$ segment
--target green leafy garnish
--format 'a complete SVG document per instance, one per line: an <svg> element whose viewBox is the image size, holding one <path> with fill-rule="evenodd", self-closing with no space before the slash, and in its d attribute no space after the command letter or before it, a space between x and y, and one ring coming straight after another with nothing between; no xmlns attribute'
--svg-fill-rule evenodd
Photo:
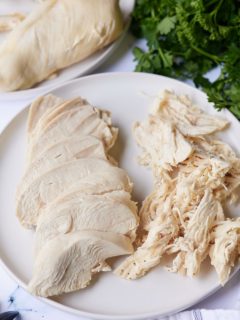
<svg viewBox="0 0 240 320"><path fill-rule="evenodd" d="M240 1L235 0L137 0L133 15L131 30L137 37L146 39L148 49L146 52L138 48L134 48L134 56L137 62L136 71L143 72L150 72L180 79L193 79L196 86L201 88L207 93L209 101L213 102L216 108L220 110L227 107L240 121ZM221 66L221 71L219 76L214 82L210 82L206 77L206 73L217 66Z"/></svg>

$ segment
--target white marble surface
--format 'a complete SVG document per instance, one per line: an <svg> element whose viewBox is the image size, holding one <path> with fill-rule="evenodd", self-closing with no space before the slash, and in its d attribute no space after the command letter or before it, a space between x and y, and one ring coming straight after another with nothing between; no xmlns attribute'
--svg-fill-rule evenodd
<svg viewBox="0 0 240 320"><path fill-rule="evenodd" d="M19 287L16 282L11 279L6 272L0 266L0 313L9 310L18 310L21 314L21 320L38 320L42 319L47 320L70 320L83 319L60 311L47 305L29 294ZM240 279L238 273L226 286L213 295L192 308L217 309L236 309L240 310ZM118 50L107 62L94 72L96 73L107 72L114 72L133 71L134 67L133 57L131 53L131 49L136 43L132 36L128 35L124 40L121 47ZM6 123L19 111L31 101L25 101L3 102L0 95L0 130L2 130ZM140 43L138 44L142 46L144 44Z"/></svg>

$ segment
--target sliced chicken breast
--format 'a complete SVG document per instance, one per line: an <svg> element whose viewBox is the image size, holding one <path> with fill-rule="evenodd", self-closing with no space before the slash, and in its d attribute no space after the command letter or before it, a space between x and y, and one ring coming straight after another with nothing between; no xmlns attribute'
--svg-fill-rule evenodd
<svg viewBox="0 0 240 320"><path fill-rule="evenodd" d="M61 198L53 202L46 207L39 218L36 231L36 254L43 247L45 243L59 235L77 231L85 230L108 231L126 235L130 238L132 242L135 240L138 223L137 208L135 203L130 199L130 195L128 192L120 190L100 195L90 195L79 192L75 193L75 198L65 201Z"/></svg>
<svg viewBox="0 0 240 320"><path fill-rule="evenodd" d="M64 140L54 145L48 149L44 152L29 165L19 185L17 192L17 198L19 193L23 192L36 178L53 169L71 160L85 158L90 157L103 159L107 161L107 157L102 142L98 139L92 136L86 136L82 138L75 136Z"/></svg>
<svg viewBox="0 0 240 320"><path fill-rule="evenodd" d="M44 129L40 131L42 133L37 134L36 138L32 140L28 150L28 161L30 162L51 146L61 141L74 136L74 135L81 136L92 135L102 140L106 149L110 148L115 142L117 135L117 129L109 126L108 121L110 120L105 121L106 115L102 118L101 112L97 110L89 104L83 105L82 106L82 102L79 102L79 108L74 108L73 110L69 110L59 114L50 121ZM54 112L57 112L56 108Z"/></svg>
<svg viewBox="0 0 240 320"><path fill-rule="evenodd" d="M119 170L115 170L112 166L113 170L108 170L108 172L102 172L94 174L90 174L90 175L80 180L73 184L63 193L58 197L56 199L59 203L71 200L76 198L78 194L82 194L103 195L110 192L123 190L131 193L133 185L125 171L123 169L117 168Z"/></svg>
<svg viewBox="0 0 240 320"><path fill-rule="evenodd" d="M94 273L102 269L95 268L107 259L113 257L128 254L133 251L131 241L125 236L109 232L85 231L80 231L67 234L62 234L47 243L41 250L35 262L33 276L29 284L28 289L33 294L45 297L52 296L85 288L90 282Z"/></svg>
<svg viewBox="0 0 240 320"><path fill-rule="evenodd" d="M48 203L49 203L64 193L77 183L83 179L93 175L93 179L91 182L91 187L95 186L94 181L94 175L102 174L103 181L100 183L105 184L105 173L110 176L124 177L125 180L117 182L124 186L129 179L124 171L117 167L112 166L108 161L94 158L84 158L71 161L57 167L34 180L30 185L21 192L19 192L17 199L17 215L21 223L25 226L30 227L36 226L40 210Z"/></svg>
<svg viewBox="0 0 240 320"><path fill-rule="evenodd" d="M29 137L28 142L29 140L29 146L33 145L37 142L39 138L47 129L49 124L56 118L60 117L61 113L62 114L66 115L66 112L83 109L89 108L89 107L94 109L94 107L90 106L88 102L80 97L75 98L70 100L67 100L60 104L55 106L54 108L50 108L49 110L44 113L37 123L37 124Z"/></svg>
<svg viewBox="0 0 240 320"><path fill-rule="evenodd" d="M55 108L64 102L65 102L65 100L61 98L51 94L47 94L49 95L41 96L35 100L33 102L30 107L28 117L28 126L27 124L28 130L28 134L30 135L36 126L38 122L42 117L43 115L48 113Z"/></svg>

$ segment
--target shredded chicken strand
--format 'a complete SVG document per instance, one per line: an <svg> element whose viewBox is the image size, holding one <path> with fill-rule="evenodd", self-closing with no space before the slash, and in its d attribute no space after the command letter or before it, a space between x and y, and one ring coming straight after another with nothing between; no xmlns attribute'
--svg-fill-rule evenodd
<svg viewBox="0 0 240 320"><path fill-rule="evenodd" d="M210 248L210 253L211 263L215 268L219 278L221 284L224 285L228 279L232 268L236 262L239 256L240 252L240 218L234 219L228 219L219 223L212 232L211 235L213 243Z"/></svg>
<svg viewBox="0 0 240 320"><path fill-rule="evenodd" d="M25 15L24 15L21 13L12 13L14 14L0 15L0 32L5 32L13 30L17 25L25 19Z"/></svg>

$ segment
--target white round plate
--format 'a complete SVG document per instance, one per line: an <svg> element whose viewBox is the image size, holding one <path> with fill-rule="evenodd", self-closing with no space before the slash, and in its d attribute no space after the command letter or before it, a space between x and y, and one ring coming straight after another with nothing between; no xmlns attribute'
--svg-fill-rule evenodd
<svg viewBox="0 0 240 320"><path fill-rule="evenodd" d="M51 92L65 98L71 98L79 95L87 99L91 104L111 111L114 125L119 127L120 133L114 153L120 162L120 166L126 169L134 183L134 199L140 201L151 192L152 184L151 172L138 165L136 159L137 155L140 151L134 141L131 131L133 121L146 119L149 109L149 105L157 94L164 89L172 89L178 94L186 94L203 109L212 114L223 115L231 122L231 126L222 136L236 151L240 151L239 139L240 135L240 126L238 121L228 112L217 113L207 101L206 96L201 92L185 84L172 79L154 75L134 73L114 73L94 75L75 80ZM216 274L207 261L199 277L192 279L167 272L161 265L141 279L134 281L123 280L111 273L103 273L87 289L69 294L65 294L53 300L49 299L43 299L57 308L74 313L80 316L106 320L127 319L140 319L172 313L191 306L215 291L219 288ZM23 173L24 159L26 148L26 123L28 111L28 107L18 114L1 134L0 139L0 252L2 263L16 280L20 284L25 287L31 277L33 262L33 233L21 227L15 215L14 200L15 189ZM231 214L236 215L239 208L232 208Z"/></svg>
<svg viewBox="0 0 240 320"><path fill-rule="evenodd" d="M9 100L24 99L31 98L50 90L66 82L67 81L86 74L92 72L95 68L99 67L102 63L106 61L111 54L118 48L126 33L128 29L130 20L131 13L134 6L135 0L119 0L121 10L123 14L125 24L125 28L121 37L112 44L101 50L92 55L86 59L67 68L66 68L59 72L57 77L50 80L45 80L35 87L25 90L4 93L0 93L1 100ZM24 13L28 13L32 11L38 4L38 0L0 0L0 15L5 14L17 12ZM4 40L8 33L0 33L0 44Z"/></svg>

